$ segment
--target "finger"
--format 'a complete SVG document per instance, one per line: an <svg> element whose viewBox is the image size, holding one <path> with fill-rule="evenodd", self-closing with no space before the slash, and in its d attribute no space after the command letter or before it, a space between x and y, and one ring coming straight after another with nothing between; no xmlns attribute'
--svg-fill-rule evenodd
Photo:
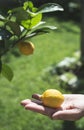
<svg viewBox="0 0 84 130"><path fill-rule="evenodd" d="M32 102L27 104L26 103L25 108L26 110L30 110L36 112L43 114L45 114L45 108L41 105L36 104L38 103Z"/></svg>
<svg viewBox="0 0 84 130"><path fill-rule="evenodd" d="M29 99L24 99L26 100L22 100L20 104L24 106L30 103L32 101Z"/></svg>
<svg viewBox="0 0 84 130"><path fill-rule="evenodd" d="M26 105L31 103L35 103L41 105L42 103L42 101L36 100L24 99L26 100L22 100L21 103L21 105L25 106Z"/></svg>
<svg viewBox="0 0 84 130"><path fill-rule="evenodd" d="M57 110L55 109L49 108L42 105L37 104L33 102L31 103L30 103L26 105L25 104L25 109L30 110L34 112L36 112L47 116L51 118L53 113Z"/></svg>
<svg viewBox="0 0 84 130"><path fill-rule="evenodd" d="M34 94L33 93L32 98L38 99L36 100L41 100L41 95L39 94Z"/></svg>
<svg viewBox="0 0 84 130"><path fill-rule="evenodd" d="M52 119L62 120L66 120L73 121L79 119L80 118L79 114L80 116L79 112L80 113L77 109L73 109L71 110L67 110L59 111L55 113L52 115Z"/></svg>

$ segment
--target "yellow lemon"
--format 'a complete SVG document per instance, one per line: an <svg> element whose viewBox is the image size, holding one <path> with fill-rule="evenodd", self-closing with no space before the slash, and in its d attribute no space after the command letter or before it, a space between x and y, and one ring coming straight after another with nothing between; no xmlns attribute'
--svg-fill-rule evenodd
<svg viewBox="0 0 84 130"><path fill-rule="evenodd" d="M41 96L41 99L44 105L50 107L55 108L60 107L64 100L64 97L61 92L55 89L50 89L46 90Z"/></svg>
<svg viewBox="0 0 84 130"><path fill-rule="evenodd" d="M21 41L18 43L18 47L21 53L25 55L29 55L33 53L34 49L35 48L33 43L31 42Z"/></svg>

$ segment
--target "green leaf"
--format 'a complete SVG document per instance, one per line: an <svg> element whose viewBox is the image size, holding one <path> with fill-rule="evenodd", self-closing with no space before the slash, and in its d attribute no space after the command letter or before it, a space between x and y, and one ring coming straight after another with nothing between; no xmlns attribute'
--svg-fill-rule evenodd
<svg viewBox="0 0 84 130"><path fill-rule="evenodd" d="M20 36L21 32L20 27L17 23L12 21L8 21L6 24L8 27L9 25L9 27L13 32L15 35Z"/></svg>
<svg viewBox="0 0 84 130"><path fill-rule="evenodd" d="M54 26L44 26L42 27L41 27L35 30L35 28L33 32L32 30L32 33L45 32L49 32L50 30L54 30L58 28Z"/></svg>
<svg viewBox="0 0 84 130"><path fill-rule="evenodd" d="M6 18L0 14L0 21L2 19L3 20Z"/></svg>
<svg viewBox="0 0 84 130"><path fill-rule="evenodd" d="M24 2L23 8L25 9L25 10L29 8L32 9L33 7L33 3L31 1L28 1Z"/></svg>
<svg viewBox="0 0 84 130"><path fill-rule="evenodd" d="M42 25L46 23L45 21L41 21L32 28L34 29L35 27L35 29Z"/></svg>
<svg viewBox="0 0 84 130"><path fill-rule="evenodd" d="M0 27L3 27L5 23L5 19L1 14L0 16Z"/></svg>
<svg viewBox="0 0 84 130"><path fill-rule="evenodd" d="M25 20L21 21L21 24L24 28L29 29L30 27L31 22L30 19L29 20Z"/></svg>
<svg viewBox="0 0 84 130"><path fill-rule="evenodd" d="M34 7L33 3L30 1L26 1L28 2L25 2L23 6L24 10L26 10L28 13L29 14L32 16L34 16L34 13L39 9L35 7ZM36 15L36 14L35 13L35 15Z"/></svg>
<svg viewBox="0 0 84 130"><path fill-rule="evenodd" d="M53 3L48 3L43 5L39 8L38 9L37 13L45 13L57 11L63 11L63 9L59 4Z"/></svg>
<svg viewBox="0 0 84 130"><path fill-rule="evenodd" d="M34 28L33 31L31 29L30 33L24 38L26 39L39 35L46 34L44 33L49 33L50 30L54 30L58 28L54 26L42 26L44 27ZM45 22L41 23L44 24L44 23ZM40 23L39 25L41 25ZM37 25L37 27L38 27L38 26Z"/></svg>
<svg viewBox="0 0 84 130"><path fill-rule="evenodd" d="M34 37L38 35L43 35L41 34L49 33L49 31L48 30L44 30L38 29L38 30L33 32L26 37L25 36L25 40L29 38Z"/></svg>
<svg viewBox="0 0 84 130"><path fill-rule="evenodd" d="M46 30L54 30L58 28L54 26L44 26L42 27L41 28L41 29Z"/></svg>
<svg viewBox="0 0 84 130"><path fill-rule="evenodd" d="M2 73L4 77L6 77L10 82L12 80L13 76L13 72L9 66L5 64L2 64Z"/></svg>
<svg viewBox="0 0 84 130"><path fill-rule="evenodd" d="M2 21L0 21L0 27L4 27L4 24L6 24Z"/></svg>
<svg viewBox="0 0 84 130"><path fill-rule="evenodd" d="M31 24L30 28L31 28L37 25L42 19L42 14L41 13L37 15L31 19Z"/></svg>
<svg viewBox="0 0 84 130"><path fill-rule="evenodd" d="M20 23L21 23L22 20L27 20L29 17L29 15L26 10L25 10L21 7L17 7L19 8L13 8L15 9L11 10L12 17L15 17L17 22ZM9 15L10 15L10 14L9 13Z"/></svg>
<svg viewBox="0 0 84 130"><path fill-rule="evenodd" d="M35 30L33 33L38 33L36 34L43 33L41 34L46 33L47 33L51 30L55 30L57 28L54 26L44 26L46 27L42 27L40 28Z"/></svg>
<svg viewBox="0 0 84 130"><path fill-rule="evenodd" d="M22 26L27 29L30 29L37 25L41 20L42 18L42 14L39 14L37 15L32 18L27 20L23 20L21 23Z"/></svg>

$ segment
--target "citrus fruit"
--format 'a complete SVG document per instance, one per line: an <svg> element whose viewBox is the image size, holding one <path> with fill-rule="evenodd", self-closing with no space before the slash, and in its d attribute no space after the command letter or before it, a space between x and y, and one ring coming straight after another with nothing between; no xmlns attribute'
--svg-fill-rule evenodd
<svg viewBox="0 0 84 130"><path fill-rule="evenodd" d="M60 107L64 100L64 97L61 92L55 89L50 89L46 90L41 96L41 99L44 105L50 107L55 108Z"/></svg>
<svg viewBox="0 0 84 130"><path fill-rule="evenodd" d="M18 47L21 53L25 55L29 55L33 53L34 52L34 48L35 48L33 43L29 41L29 42L24 41L20 41L18 44Z"/></svg>

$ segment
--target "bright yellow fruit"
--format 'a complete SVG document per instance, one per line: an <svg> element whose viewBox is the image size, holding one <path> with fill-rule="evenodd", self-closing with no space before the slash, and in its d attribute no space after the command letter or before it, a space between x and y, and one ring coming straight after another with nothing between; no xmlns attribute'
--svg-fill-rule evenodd
<svg viewBox="0 0 84 130"><path fill-rule="evenodd" d="M33 53L34 52L34 48L35 48L33 43L31 42L20 41L18 44L18 47L21 53L25 55L29 55Z"/></svg>
<svg viewBox="0 0 84 130"><path fill-rule="evenodd" d="M49 107L56 108L60 107L64 100L64 97L61 92L55 89L50 89L46 90L41 96L41 99L44 105Z"/></svg>

